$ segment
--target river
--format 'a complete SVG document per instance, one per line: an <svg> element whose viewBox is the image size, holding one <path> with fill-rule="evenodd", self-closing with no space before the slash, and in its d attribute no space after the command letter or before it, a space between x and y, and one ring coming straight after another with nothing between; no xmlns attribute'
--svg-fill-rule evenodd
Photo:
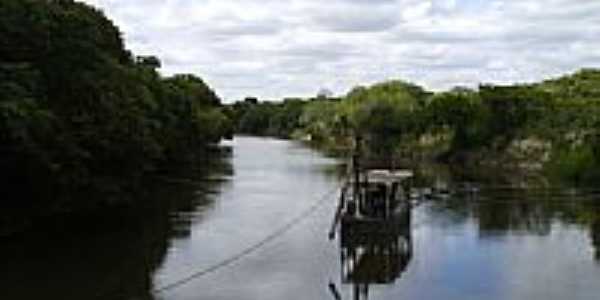
<svg viewBox="0 0 600 300"><path fill-rule="evenodd" d="M481 189L478 193L456 195L447 199L423 202L412 210L411 226L404 238L410 241L409 255L404 254L392 271L371 265L372 282L364 278L359 285L346 278L342 268L340 242L326 238L335 209L341 162L295 142L266 138L236 137L235 141L223 144L223 154L213 166L213 171L193 176L175 176L152 183L143 199L147 205L137 211L119 214L95 225L93 231L62 228L37 232L5 243L1 248L0 291L3 299L157 299L172 300L207 299L337 299L462 299L598 299L600 292L600 195L592 189L522 189L494 183L475 183ZM437 174L435 180L459 186L458 180ZM393 276L378 278L380 271ZM269 241L257 245L269 236Z"/></svg>

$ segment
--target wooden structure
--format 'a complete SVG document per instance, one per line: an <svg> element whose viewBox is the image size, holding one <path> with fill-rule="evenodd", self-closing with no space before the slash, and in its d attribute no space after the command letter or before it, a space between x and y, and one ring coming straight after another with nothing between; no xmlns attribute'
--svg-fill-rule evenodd
<svg viewBox="0 0 600 300"><path fill-rule="evenodd" d="M414 173L409 170L375 169L370 169L360 166L357 154L352 159L350 171L350 178L342 188L340 193L338 205L335 217L329 233L330 238L333 239L338 225L341 224L340 229L342 239L349 235L358 235L362 232L370 234L376 232L392 232L406 225L411 204L409 193L409 185Z"/></svg>
<svg viewBox="0 0 600 300"><path fill-rule="evenodd" d="M367 299L369 284L389 284L396 280L406 268L412 257L412 244L410 232L411 216L411 202L408 195L410 180L413 176L413 171L376 168L372 169L360 163L358 150L353 156L349 174L349 179L341 189L337 211L329 234L330 238L334 238L339 224L339 233L342 283L354 285L354 299Z"/></svg>

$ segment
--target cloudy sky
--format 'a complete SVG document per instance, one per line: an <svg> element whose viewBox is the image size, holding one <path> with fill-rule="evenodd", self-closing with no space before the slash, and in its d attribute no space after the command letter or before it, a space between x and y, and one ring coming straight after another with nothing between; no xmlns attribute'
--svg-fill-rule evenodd
<svg viewBox="0 0 600 300"><path fill-rule="evenodd" d="M313 96L323 87L339 95L346 93L352 87L389 79L404 79L434 90L442 90L458 85L473 86L480 82L503 83L531 81L558 75L584 67L600 67L600 1L589 0L128 0L82 0L103 9L122 29L129 48L139 55L153 54L161 57L163 74L193 73L202 77L228 102L248 96L256 96L262 99L279 99L290 96Z"/></svg>

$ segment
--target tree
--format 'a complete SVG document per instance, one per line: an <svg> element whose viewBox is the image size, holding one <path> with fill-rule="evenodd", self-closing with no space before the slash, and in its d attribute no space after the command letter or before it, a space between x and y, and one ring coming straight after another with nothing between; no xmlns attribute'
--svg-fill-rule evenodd
<svg viewBox="0 0 600 300"><path fill-rule="evenodd" d="M17 188L25 186L33 194L10 201L24 207L35 207L42 211L68 211L121 203L112 195L133 189L145 174L174 159L192 156L207 144L216 142L231 132L231 124L223 113L219 97L199 78L192 75L178 75L163 79L155 70L161 66L158 58L152 56L134 57L125 47L119 29L100 11L85 4L69 0L46 1L24 0L7 0L0 3L0 40L7 41L0 48L0 160L2 178L12 178L3 182L10 188L16 183ZM96 197L76 197L82 192Z"/></svg>

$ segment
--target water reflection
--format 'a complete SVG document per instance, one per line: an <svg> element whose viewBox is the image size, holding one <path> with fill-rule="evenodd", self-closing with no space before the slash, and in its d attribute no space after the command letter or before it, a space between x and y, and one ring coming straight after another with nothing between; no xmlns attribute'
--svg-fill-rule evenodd
<svg viewBox="0 0 600 300"><path fill-rule="evenodd" d="M394 223L400 225L392 230L360 230L352 230L353 223L341 223L340 250L341 282L345 285L352 285L352 296L354 300L369 299L369 289L371 285L389 285L394 283L408 267L413 255L413 246L411 234L411 214L409 209L397 218L403 218ZM335 300L342 299L341 295L334 284L330 282L329 287Z"/></svg>
<svg viewBox="0 0 600 300"><path fill-rule="evenodd" d="M594 249L595 258L597 262L600 262L600 217L597 217L591 225L590 233L592 244L595 250Z"/></svg>
<svg viewBox="0 0 600 300"><path fill-rule="evenodd" d="M451 190L447 197L435 197L412 209L405 226L390 234L371 233L343 238L339 243L331 243L326 236L336 204L334 198L288 233L231 266L166 293L154 296L151 291L227 258L268 235L318 198L336 186L338 177L328 172L338 164L297 144L269 139L239 138L232 159L214 159L216 173L204 174L191 170L174 174L170 169L161 180L150 183L144 197L145 207L129 212L116 212L109 218L81 222L81 228L57 225L19 240L1 241L0 296L4 299L114 299L120 300L268 299L516 299L597 299L600 284L600 201L599 193L593 190L547 189L519 188L518 184L457 176L445 171L426 172L414 183L427 188L438 186Z"/></svg>
<svg viewBox="0 0 600 300"><path fill-rule="evenodd" d="M199 162L197 169L191 168L165 171L162 179L152 179L145 185L146 189L136 196L142 204L134 209L121 209L106 213L101 216L86 216L77 221L62 222L58 220L50 220L41 228L22 236L3 241L0 250L2 265L0 272L0 290L3 299L128 299L153 300L153 274L163 263L172 240L189 236L191 223L202 221L201 211L210 208L219 185L223 184L223 180L206 180L210 176L226 176L232 172L226 149L222 149L211 155L210 161ZM171 217L183 213L196 215L185 219ZM205 171L210 164L211 174Z"/></svg>
<svg viewBox="0 0 600 300"><path fill-rule="evenodd" d="M455 193L449 198L442 201L430 201L427 205L426 209L431 219L442 220L455 224L467 223L471 222L475 224L480 239L493 238L505 236L551 236L556 226L576 226L589 231L589 235L595 254L595 259L599 261L600 243L600 191L594 188L565 188L561 187L551 188L542 187L534 188L521 188L509 183L488 182L478 183L477 193L466 192L461 188L466 185L471 185L473 182L460 182L448 175L443 181L445 185L452 186ZM426 179L421 182L432 181ZM440 180L439 175L436 180Z"/></svg>

